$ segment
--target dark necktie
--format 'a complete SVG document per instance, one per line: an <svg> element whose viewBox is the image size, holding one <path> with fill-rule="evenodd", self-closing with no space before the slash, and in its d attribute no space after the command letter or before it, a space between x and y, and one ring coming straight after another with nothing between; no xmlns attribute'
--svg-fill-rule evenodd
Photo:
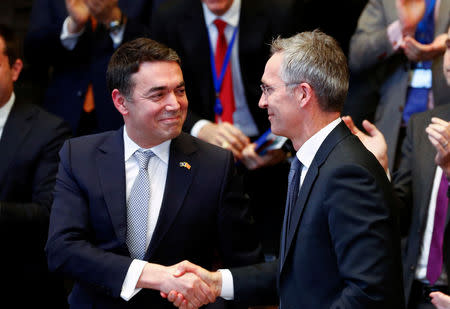
<svg viewBox="0 0 450 309"><path fill-rule="evenodd" d="M448 181L444 173L443 173L437 196L433 230L430 248L428 261L427 268L427 278L429 281L430 285L432 285L436 282L440 275L442 271L443 259L443 241L447 210L448 206L448 199L447 195L448 185Z"/></svg>
<svg viewBox="0 0 450 309"><path fill-rule="evenodd" d="M226 69L222 84L220 90L219 96L223 111L221 116L216 118L216 122L220 121L225 122L233 123L233 114L235 110L235 104L232 81L231 68L230 61L229 61ZM219 75L222 69L228 45L224 32L227 23L220 19L216 19L214 22L217 28L218 32L218 36L216 45L215 60L216 73Z"/></svg>
<svg viewBox="0 0 450 309"><path fill-rule="evenodd" d="M287 238L290 228L292 213L296 203L299 191L300 181L302 166L301 162L296 157L292 160L288 180L288 192L286 201L284 225L282 238L283 240L281 244L280 256L284 259L286 252Z"/></svg>

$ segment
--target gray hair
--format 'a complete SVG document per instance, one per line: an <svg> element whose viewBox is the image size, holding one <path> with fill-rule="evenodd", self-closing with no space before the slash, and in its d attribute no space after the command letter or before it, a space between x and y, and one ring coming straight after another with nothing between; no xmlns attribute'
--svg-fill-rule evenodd
<svg viewBox="0 0 450 309"><path fill-rule="evenodd" d="M272 42L271 49L272 54L278 53L282 53L283 57L283 61L281 67L281 79L287 84L297 84L303 82L308 83L314 90L318 98L321 109L325 111L341 111L343 107L347 94L349 81L349 72L346 58L342 50L336 40L317 29L311 32L303 32L285 39L278 37Z"/></svg>

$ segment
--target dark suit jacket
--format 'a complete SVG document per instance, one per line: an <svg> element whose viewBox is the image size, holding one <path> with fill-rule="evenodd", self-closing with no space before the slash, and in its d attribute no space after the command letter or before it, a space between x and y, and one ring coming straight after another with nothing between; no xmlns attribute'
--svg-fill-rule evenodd
<svg viewBox="0 0 450 309"><path fill-rule="evenodd" d="M33 6L29 30L25 42L25 52L26 58L31 64L44 66L44 73L51 71L50 79L44 102L44 107L69 122L73 131L77 131L87 88L90 82L93 86L96 115L98 123L98 131L117 129L123 125L123 119L114 107L111 97L106 85L106 71L109 60L114 51L112 39L103 25L99 25L94 32L89 24L80 38L74 50L70 52L62 46L60 38L63 22L68 15L64 0L35 0ZM131 1L121 0L119 5L128 18L123 39L124 43L140 36L148 36L148 27L151 10L151 0L139 0Z"/></svg>
<svg viewBox="0 0 450 309"><path fill-rule="evenodd" d="M435 149L428 139L425 129L431 121L431 117L438 117L450 122L450 105L447 104L426 112L415 115L411 118L408 125L407 134L402 146L402 159L398 170L393 176L393 181L395 185L395 191L402 202L404 207L402 215L402 229L408 235L404 258L404 281L406 302L410 299L411 289L419 257L428 215L428 210L436 168L434 160L436 153ZM450 263L449 229L447 223L444 238L444 262L448 270Z"/></svg>
<svg viewBox="0 0 450 309"><path fill-rule="evenodd" d="M184 126L185 130L189 132L194 124L201 119L206 119L214 121L214 109L215 97L210 60L210 47L207 29L200 0L169 0L161 5L152 18L151 34L153 39L162 42L177 51L182 61L182 66L189 104L189 114ZM292 31L292 21L289 9L291 0L274 1L268 0L244 0L241 5L239 32L239 59L245 95L250 112L261 134L269 128L269 124L266 112L258 107L258 102L261 95L260 85L266 62L269 58L270 44L273 38L279 35L285 35Z"/></svg>
<svg viewBox="0 0 450 309"><path fill-rule="evenodd" d="M49 276L44 251L45 242L47 235L50 208L52 201L52 192L55 182L58 162L57 154L64 141L70 134L70 129L61 119L49 114L37 106L23 103L17 97L6 123L0 142L0 237L3 249L0 255L0 260L2 279L0 294L4 299L10 298L16 308L28 308L32 306L40 305L45 307L57 304L63 308L59 301L64 301L61 281L57 287L55 280Z"/></svg>
<svg viewBox="0 0 450 309"><path fill-rule="evenodd" d="M399 236L397 222L397 214L393 206L393 193L384 171L373 156L369 153L355 136L341 122L328 136L319 149L308 171L300 190L299 198L292 214L291 223L293 227L287 235L283 235L281 241L287 240L287 252L285 257L281 256L279 262L232 270L234 279L235 299L249 302L272 302L276 300L277 281L281 307L285 309L292 308L404 308Z"/></svg>
<svg viewBox="0 0 450 309"><path fill-rule="evenodd" d="M123 129L116 131L69 140L63 147L60 153L61 161L58 174L50 225L49 239L46 247L50 269L61 271L74 278L76 283L69 299L72 308L80 308L83 303L100 308L173 308L172 304L161 298L158 291L144 290L140 292L127 303L119 297L122 285L132 260L126 244L126 207ZM211 269L216 249L225 265L245 265L261 259L260 245L254 236L246 202L241 190L239 179L235 177L232 153L183 134L172 140L165 191L157 225L145 259L153 263L172 265L185 259ZM189 162L191 169L180 167L179 162Z"/></svg>

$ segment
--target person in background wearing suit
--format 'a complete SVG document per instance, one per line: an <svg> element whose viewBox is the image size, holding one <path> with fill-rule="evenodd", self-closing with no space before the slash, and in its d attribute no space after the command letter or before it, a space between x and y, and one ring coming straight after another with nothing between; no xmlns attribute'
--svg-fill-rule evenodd
<svg viewBox="0 0 450 309"><path fill-rule="evenodd" d="M368 83L372 85L373 94L377 103L374 118L374 122L385 136L388 146L389 168L393 173L397 167L400 157L401 142L404 136L408 120L412 114L427 110L448 103L450 92L441 73L442 67L442 57L444 53L446 34L450 21L450 0L370 0L366 6L360 17L357 28L351 39L349 55L349 64L351 72L364 76L370 75ZM373 108L366 105L367 101L359 101L360 106L352 105L353 110L348 110L349 115L355 114L364 114L357 110L365 110Z"/></svg>
<svg viewBox="0 0 450 309"><path fill-rule="evenodd" d="M88 303L100 308L171 308L172 304L160 297L159 290L166 293L177 287L185 291L192 308L203 304L202 295L213 295L207 285L194 275L178 278L171 276L175 268L168 266L189 258L211 270L217 254L228 265L245 265L262 260L260 244L252 227L252 218L249 214L247 200L242 191L240 179L235 172L234 162L232 153L181 132L188 105L179 57L174 51L151 39L141 38L124 44L114 53L108 66L107 78L114 105L123 117L126 126L118 130L71 139L65 143L60 153L60 162L46 250L50 269L74 278L75 285L69 298L70 308L81 308ZM193 289L201 285L202 290Z"/></svg>
<svg viewBox="0 0 450 309"><path fill-rule="evenodd" d="M68 121L75 135L81 135L117 129L123 125L123 120L113 107L110 95L107 91L105 76L108 62L115 49L123 43L138 37L148 37L149 17L151 13L153 1L149 0L138 0L132 1L120 0L36 0L33 4L30 23L25 42L25 55L30 64L41 67L49 77L48 86L43 104L46 109Z"/></svg>
<svg viewBox="0 0 450 309"><path fill-rule="evenodd" d="M267 258L271 259L278 255L279 241L278 235L282 224L282 209L278 206L283 202L287 187L287 175L289 167L286 157L286 151L281 149L269 151L264 155L257 153L253 142L269 129L269 123L263 111L258 108L260 78L269 55L269 45L274 37L288 33L291 29L290 0L169 0L162 4L152 18L151 37L166 44L177 52L183 61L183 71L185 76L187 93L190 103L187 118L183 130L203 140L232 151L236 159L240 161L238 170L244 174L245 188L251 199L251 203L257 226L263 241L263 248ZM225 52L230 51L228 59ZM224 77L220 78L222 72Z"/></svg>
<svg viewBox="0 0 450 309"><path fill-rule="evenodd" d="M62 280L48 272L44 249L47 236L49 216L58 163L57 154L65 139L70 136L70 129L62 120L46 112L37 106L24 102L21 97L14 94L14 83L18 80L22 67L22 62L15 35L10 28L0 24L0 189L0 237L3 249L0 258L2 281L0 295L4 301L9 298L14 308L28 308L38 306L49 308L65 308L65 297Z"/></svg>
<svg viewBox="0 0 450 309"><path fill-rule="evenodd" d="M281 240L280 257L278 261L239 268L218 272L208 272L188 262L178 265L178 274L192 271L204 279L209 285L221 287L221 296L252 304L267 304L279 301L282 309L299 308L404 308L398 220L391 187L383 169L376 159L348 129L339 117L348 90L348 71L346 58L334 39L319 31L301 33L286 39L277 39L272 44L272 56L268 61L262 78L263 92L258 105L267 111L273 133L290 138L297 153L291 167L288 195ZM176 306L184 306L182 294L174 291L166 295Z"/></svg>
<svg viewBox="0 0 450 309"><path fill-rule="evenodd" d="M450 294L448 271L450 264L449 255L448 200L450 192L448 182L450 175L450 103L411 117L402 147L402 154L398 170L393 175L392 180L398 197L402 203L403 213L401 217L402 229L407 237L404 255L404 275L405 297L408 308L437 308L441 309L450 307L449 297L445 294ZM367 135L355 127L351 118L343 118L355 134L359 136L369 150L373 152L387 171L388 167L387 148L383 134L373 125L367 121L362 124L369 134ZM443 69L445 79L450 87L450 39L447 35Z"/></svg>

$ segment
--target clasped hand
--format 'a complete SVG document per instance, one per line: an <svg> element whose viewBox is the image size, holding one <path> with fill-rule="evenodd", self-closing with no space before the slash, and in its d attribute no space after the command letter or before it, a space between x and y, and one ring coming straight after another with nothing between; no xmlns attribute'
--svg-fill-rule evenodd
<svg viewBox="0 0 450 309"><path fill-rule="evenodd" d="M198 266L187 261L184 261L171 267L173 271L172 278L167 280L160 292L161 296L168 299L175 306L184 309L188 309L197 308L203 305L214 302L217 297L220 296L222 284L221 272L210 272Z"/></svg>

